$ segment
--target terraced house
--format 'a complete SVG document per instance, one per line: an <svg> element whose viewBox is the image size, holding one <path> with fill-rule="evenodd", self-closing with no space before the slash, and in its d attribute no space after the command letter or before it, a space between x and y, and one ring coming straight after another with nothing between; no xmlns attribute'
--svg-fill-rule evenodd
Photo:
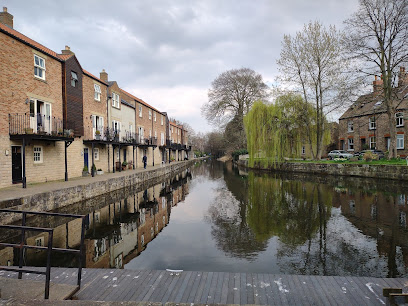
<svg viewBox="0 0 408 306"><path fill-rule="evenodd" d="M169 125L167 113L161 112L141 99L119 87L118 82L108 80L108 74L103 69L99 78L84 69L75 54L67 45L61 53L57 53L15 30L13 16L4 8L0 15L0 100L0 189L20 182L25 188L27 183L43 182L79 176L90 173L94 176L97 169L107 172L120 171L142 167L142 157L145 153L148 158L148 165L170 162L169 153L172 149L174 156L182 155L182 151L186 152L190 149L185 146L170 146L168 133ZM184 142L177 138L178 143Z"/></svg>
<svg viewBox="0 0 408 306"><path fill-rule="evenodd" d="M377 76L373 82L373 91L366 95L361 96L357 100L339 119L339 148L345 150L352 152L357 152L366 149L377 149L385 152L389 150L390 144L390 134L388 117L381 92L383 80ZM396 134L397 154L405 158L408 154L407 142L408 126L406 119L408 115L408 75L403 67L401 67L398 76L398 86L394 88L394 98L393 103L396 110L395 118Z"/></svg>

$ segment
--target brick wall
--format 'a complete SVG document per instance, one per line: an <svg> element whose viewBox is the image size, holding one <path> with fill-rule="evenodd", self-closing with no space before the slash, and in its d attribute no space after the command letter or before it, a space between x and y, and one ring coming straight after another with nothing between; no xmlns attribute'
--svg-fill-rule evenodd
<svg viewBox="0 0 408 306"><path fill-rule="evenodd" d="M83 115L83 76L82 69L79 64L75 56L72 56L64 62L65 81L63 85L64 87L64 94L66 101L66 110L64 110L64 117L67 121L67 128L74 129L76 136L84 136ZM72 72L76 73L78 81L72 84Z"/></svg>

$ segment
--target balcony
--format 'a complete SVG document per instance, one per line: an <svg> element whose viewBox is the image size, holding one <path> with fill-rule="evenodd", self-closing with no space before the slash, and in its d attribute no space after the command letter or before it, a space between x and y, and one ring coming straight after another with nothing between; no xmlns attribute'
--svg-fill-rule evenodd
<svg viewBox="0 0 408 306"><path fill-rule="evenodd" d="M66 140L74 138L74 127L72 124L65 128L63 122L60 118L39 114L29 114L26 113L22 114L9 114L9 131L10 139L20 139L51 140Z"/></svg>
<svg viewBox="0 0 408 306"><path fill-rule="evenodd" d="M157 137L153 137L145 138L140 137L140 141L139 146L144 147L156 147L157 145Z"/></svg>

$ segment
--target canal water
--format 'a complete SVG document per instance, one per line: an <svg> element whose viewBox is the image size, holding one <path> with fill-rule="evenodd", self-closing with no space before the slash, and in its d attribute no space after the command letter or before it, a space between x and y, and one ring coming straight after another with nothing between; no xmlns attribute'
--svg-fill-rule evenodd
<svg viewBox="0 0 408 306"><path fill-rule="evenodd" d="M86 254L84 265L89 268L166 269L287 274L389 277L408 277L408 230L407 225L408 203L408 184L397 181L310 175L256 172L236 168L232 164L213 161L206 161L197 163L176 176L144 186L139 190L130 188L102 196L58 210L62 212L89 214L85 240ZM30 219L31 224L54 226L54 247L78 247L80 236L80 220L55 220ZM45 253L29 250L25 254L25 264L40 266L45 264ZM75 267L77 263L71 256L54 253L51 261L54 266ZM0 252L0 264L18 264L17 252L5 247ZM28 243L36 245L47 245L46 234L37 234L27 239ZM18 240L16 236L3 232L0 236L1 240Z"/></svg>

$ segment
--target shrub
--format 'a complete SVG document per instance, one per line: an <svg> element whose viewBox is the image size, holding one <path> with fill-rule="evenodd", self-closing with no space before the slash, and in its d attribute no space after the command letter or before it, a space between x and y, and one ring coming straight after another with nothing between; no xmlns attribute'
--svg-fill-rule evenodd
<svg viewBox="0 0 408 306"><path fill-rule="evenodd" d="M83 172L88 172L88 168L89 167L85 166L84 165Z"/></svg>
<svg viewBox="0 0 408 306"><path fill-rule="evenodd" d="M373 153L374 152L368 151L364 153L363 158L365 161L378 160L378 155Z"/></svg>

